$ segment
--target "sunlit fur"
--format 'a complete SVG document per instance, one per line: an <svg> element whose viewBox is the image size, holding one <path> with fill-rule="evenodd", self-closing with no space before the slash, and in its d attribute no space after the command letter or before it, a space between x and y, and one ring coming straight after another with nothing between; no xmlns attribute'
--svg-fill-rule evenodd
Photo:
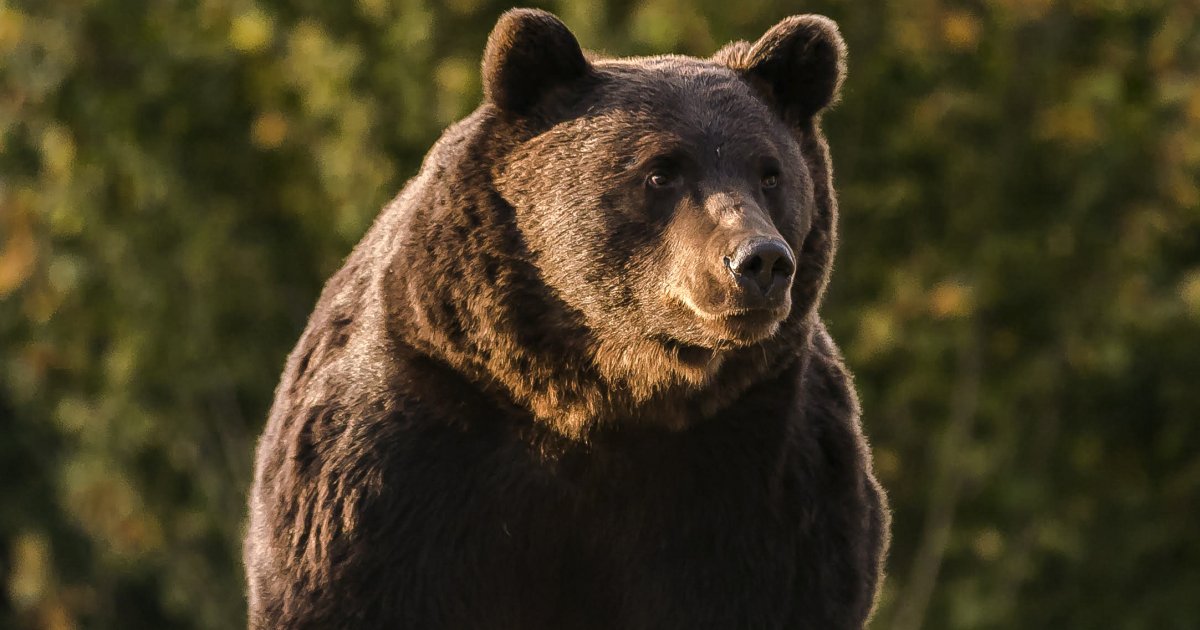
<svg viewBox="0 0 1200 630"><path fill-rule="evenodd" d="M828 150L818 125L820 111L835 99L844 69L842 42L832 22L814 15L787 19L754 44L734 43L709 60L672 56L613 60L584 55L564 25L545 12L515 10L502 17L484 55L485 104L446 132L328 284L286 366L258 453L246 547L251 627L576 628L861 628L873 605L886 545L887 511L872 472L850 378L817 313L836 249L836 210ZM781 238L795 255L795 272L786 295L762 309L739 288L725 261L734 245L758 234ZM664 154L675 155L685 171L670 195L645 183L650 168ZM762 189L764 155L779 163L778 186Z"/></svg>

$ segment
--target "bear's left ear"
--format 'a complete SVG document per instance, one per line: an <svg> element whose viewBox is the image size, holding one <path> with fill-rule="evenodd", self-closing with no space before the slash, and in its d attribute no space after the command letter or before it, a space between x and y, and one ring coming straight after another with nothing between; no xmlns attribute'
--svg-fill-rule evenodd
<svg viewBox="0 0 1200 630"><path fill-rule="evenodd" d="M737 42L723 48L712 58L739 73L758 89L789 123L797 124L809 119L836 101L845 72L845 45L835 22L820 15L802 15L787 18L775 25L755 43Z"/></svg>
<svg viewBox="0 0 1200 630"><path fill-rule="evenodd" d="M577 40L567 27L554 14L534 9L511 9L501 16L488 39L482 65L482 79L485 98L504 110L524 114L553 88L583 76L590 72L590 65L586 60Z"/></svg>

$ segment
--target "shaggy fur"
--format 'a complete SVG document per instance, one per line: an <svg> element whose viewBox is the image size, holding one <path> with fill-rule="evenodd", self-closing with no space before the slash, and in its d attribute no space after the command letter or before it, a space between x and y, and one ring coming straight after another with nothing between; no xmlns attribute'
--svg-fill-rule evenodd
<svg viewBox="0 0 1200 630"><path fill-rule="evenodd" d="M835 99L844 71L844 47L833 22L817 16L789 17L755 43L732 43L710 60L674 56L611 60L585 56L562 22L542 11L514 10L502 16L484 57L485 103L435 144L417 177L388 206L327 287L285 369L258 452L245 551L252 628L862 628L872 609L886 546L888 514L873 474L850 378L817 313L835 249L836 209L827 147L818 126L820 112ZM763 242L787 252L760 290L734 262Z"/></svg>

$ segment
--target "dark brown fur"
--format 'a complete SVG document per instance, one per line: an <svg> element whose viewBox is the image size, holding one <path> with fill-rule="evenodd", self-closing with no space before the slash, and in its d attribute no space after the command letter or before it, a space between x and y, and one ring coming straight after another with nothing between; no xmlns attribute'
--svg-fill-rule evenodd
<svg viewBox="0 0 1200 630"><path fill-rule="evenodd" d="M246 547L252 628L862 628L873 605L886 544L887 511L872 472L851 380L817 313L835 250L836 209L827 147L818 127L819 114L836 96L843 72L843 47L833 22L814 16L789 17L755 44L730 44L709 61L674 56L620 60L585 59L568 30L550 14L522 9L501 17L484 57L485 104L442 136L417 176L384 211L324 292L285 370L258 453ZM795 257L795 274L780 296L745 291L728 264L740 244L780 238ZM649 186L646 173L671 173L671 186ZM758 164L779 166L778 185L769 185Z"/></svg>

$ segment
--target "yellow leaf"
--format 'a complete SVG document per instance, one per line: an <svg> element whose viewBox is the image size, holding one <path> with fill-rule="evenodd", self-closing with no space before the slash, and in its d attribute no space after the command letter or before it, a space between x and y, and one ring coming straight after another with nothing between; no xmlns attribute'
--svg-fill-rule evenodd
<svg viewBox="0 0 1200 630"><path fill-rule="evenodd" d="M1004 539L1001 533L995 528L989 527L979 532L975 537L972 543L973 550L980 559L987 561L992 561L997 559L1003 553L1004 547Z"/></svg>
<svg viewBox="0 0 1200 630"><path fill-rule="evenodd" d="M257 10L252 10L236 17L232 22L229 37L231 43L236 50L246 53L258 52L266 48L272 40L274 32L274 24L272 18Z"/></svg>
<svg viewBox="0 0 1200 630"><path fill-rule="evenodd" d="M945 42L953 49L961 51L973 50L978 44L980 33L980 21L976 16L965 10L954 10L946 13L942 20L942 35Z"/></svg>
<svg viewBox="0 0 1200 630"><path fill-rule="evenodd" d="M1093 144L1099 138L1099 126L1094 113L1090 107L1072 104L1065 104L1052 107L1041 114L1037 127L1038 135L1045 139L1061 141L1070 145L1085 146Z"/></svg>
<svg viewBox="0 0 1200 630"><path fill-rule="evenodd" d="M1197 84L1188 101L1186 110L1188 118L1194 123L1200 124L1200 84Z"/></svg>
<svg viewBox="0 0 1200 630"><path fill-rule="evenodd" d="M13 201L9 200L5 205L0 215L8 215L9 238L0 244L0 298L7 296L21 286L28 278L32 272L36 261L36 244L32 228L27 221L17 218L25 216L15 209Z"/></svg>
<svg viewBox="0 0 1200 630"><path fill-rule="evenodd" d="M75 161L76 151L75 143L69 130L60 125L50 125L42 135L41 149L47 169L52 175L60 177L67 175Z"/></svg>
<svg viewBox="0 0 1200 630"><path fill-rule="evenodd" d="M970 312L972 308L970 287L955 281L944 281L934 287L929 296L930 310L935 317L942 318L957 317Z"/></svg>
<svg viewBox="0 0 1200 630"><path fill-rule="evenodd" d="M49 542L44 535L32 533L24 533L15 537L11 551L11 566L8 578L8 593L15 607L19 610L31 608L45 596L51 585L52 575L52 567Z"/></svg>
<svg viewBox="0 0 1200 630"><path fill-rule="evenodd" d="M259 116L252 125L251 137L254 145L262 149L276 149L285 141L288 131L288 121L280 112L266 112Z"/></svg>
<svg viewBox="0 0 1200 630"><path fill-rule="evenodd" d="M1178 293L1180 298L1194 317L1200 318L1200 268L1196 268L1185 274L1178 287Z"/></svg>
<svg viewBox="0 0 1200 630"><path fill-rule="evenodd" d="M22 41L25 29L26 15L9 7L2 7L0 11L0 52L8 53L14 50Z"/></svg>

